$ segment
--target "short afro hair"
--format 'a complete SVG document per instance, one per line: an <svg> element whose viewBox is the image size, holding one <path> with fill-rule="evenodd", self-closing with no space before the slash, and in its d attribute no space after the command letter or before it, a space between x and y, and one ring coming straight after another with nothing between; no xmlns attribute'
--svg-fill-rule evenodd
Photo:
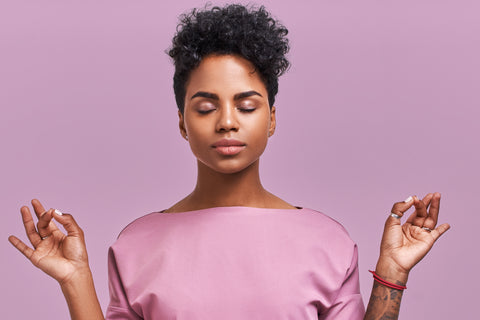
<svg viewBox="0 0 480 320"><path fill-rule="evenodd" d="M230 54L239 55L252 63L259 74L267 89L270 108L273 106L278 89L278 77L284 73L289 67L289 62L285 56L289 50L289 43L286 37L288 30L268 13L264 6L257 8L252 6L248 7L237 4L233 4L222 7L215 6L210 9L206 8L202 10L194 9L190 12L180 16L180 22L177 28L177 32L172 41L172 46L167 53L174 60L175 72L173 79L173 84L176 102L180 112L184 114L184 107L186 91L186 84L192 70L199 65L203 57L212 54L226 55Z"/></svg>

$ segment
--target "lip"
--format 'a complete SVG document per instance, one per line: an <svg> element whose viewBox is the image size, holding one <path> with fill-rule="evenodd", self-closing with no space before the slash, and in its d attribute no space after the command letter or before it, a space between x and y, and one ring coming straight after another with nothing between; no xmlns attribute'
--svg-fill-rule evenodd
<svg viewBox="0 0 480 320"><path fill-rule="evenodd" d="M221 139L214 144L212 145L219 154L224 155L233 155L237 154L243 150L245 148L246 144L243 142L238 140L232 139Z"/></svg>
<svg viewBox="0 0 480 320"><path fill-rule="evenodd" d="M238 140L232 139L222 139L211 145L216 148L219 147L224 147L239 146L243 146L247 145L243 142Z"/></svg>

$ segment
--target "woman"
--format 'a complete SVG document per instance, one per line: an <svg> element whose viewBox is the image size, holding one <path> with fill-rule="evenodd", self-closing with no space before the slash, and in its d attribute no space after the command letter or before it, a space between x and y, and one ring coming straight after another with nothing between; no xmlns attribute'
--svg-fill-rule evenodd
<svg viewBox="0 0 480 320"><path fill-rule="evenodd" d="M422 259L440 236L450 228L448 224L437 226L440 198L440 193L429 193L421 200L415 196L394 204L386 222L370 300L366 313L359 290L356 246L341 225L318 211L289 204L263 188L259 174L259 160L276 126L274 101L278 88L278 77L289 67L285 55L288 50L287 31L262 8L251 10L237 4L203 11L193 11L184 17L169 54L175 61L174 91L178 107L180 133L188 142L197 160L197 183L194 191L169 208L143 216L127 226L109 251L109 283L111 298L107 311L106 319L362 319L397 319L402 293L412 267ZM51 209L46 212L39 200L33 199L32 204L39 221L36 227L27 206L21 208L24 225L33 250L13 235L8 240L34 264L59 282L68 304L72 319L104 319L95 291L89 266L83 233L71 215ZM399 219L413 205L416 210L402 226ZM64 225L67 236L58 229L52 219Z"/></svg>

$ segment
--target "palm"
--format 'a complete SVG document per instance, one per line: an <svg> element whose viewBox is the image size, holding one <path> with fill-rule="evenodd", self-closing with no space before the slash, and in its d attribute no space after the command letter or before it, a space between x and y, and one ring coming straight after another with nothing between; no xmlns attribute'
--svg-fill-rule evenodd
<svg viewBox="0 0 480 320"><path fill-rule="evenodd" d="M27 235L34 249L29 247L15 236L9 236L10 242L20 251L37 267L61 283L69 278L76 272L83 269L88 268L88 261L86 249L82 231L71 216L67 214L60 216L55 216L55 219L62 223L68 233L66 236L55 224L52 220L53 216L53 210L45 211L37 199L32 200L36 215L39 219L36 229L28 207L22 207L21 211L24 224Z"/></svg>
<svg viewBox="0 0 480 320"><path fill-rule="evenodd" d="M381 249L381 256L390 260L399 268L405 272L409 272L429 251L437 239L450 227L447 223L436 227L439 210L440 194L429 194L422 200L415 199L411 204L403 203L398 203L393 206L392 211L401 215L413 205L415 205L415 210L409 217L405 223L401 226L400 219L389 217L386 224L382 240Z"/></svg>
<svg viewBox="0 0 480 320"><path fill-rule="evenodd" d="M59 230L54 232L51 236L41 242L36 248L30 259L33 264L60 282L64 280L73 274L79 265L83 264L86 259L84 246L79 238L66 236Z"/></svg>
<svg viewBox="0 0 480 320"><path fill-rule="evenodd" d="M392 241L387 244L390 248L392 257L397 264L404 270L409 270L425 256L432 247L435 241L431 235L431 234L409 223L406 223L402 226L395 227L396 230L392 230Z"/></svg>

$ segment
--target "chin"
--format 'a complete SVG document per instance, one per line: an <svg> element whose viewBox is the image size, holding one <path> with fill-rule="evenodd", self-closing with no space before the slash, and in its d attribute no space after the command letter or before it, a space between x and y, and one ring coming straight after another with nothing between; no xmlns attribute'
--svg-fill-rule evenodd
<svg viewBox="0 0 480 320"><path fill-rule="evenodd" d="M235 174L243 171L248 167L243 166L239 167L231 166L224 166L226 167L222 167L210 168L213 170L219 173L226 174Z"/></svg>
<svg viewBox="0 0 480 320"><path fill-rule="evenodd" d="M249 164L239 163L235 164L234 161L228 161L228 163L224 163L224 165L218 163L214 166L204 163L203 164L210 168L213 171L224 174L232 174L239 173L251 167L255 162L255 161Z"/></svg>

